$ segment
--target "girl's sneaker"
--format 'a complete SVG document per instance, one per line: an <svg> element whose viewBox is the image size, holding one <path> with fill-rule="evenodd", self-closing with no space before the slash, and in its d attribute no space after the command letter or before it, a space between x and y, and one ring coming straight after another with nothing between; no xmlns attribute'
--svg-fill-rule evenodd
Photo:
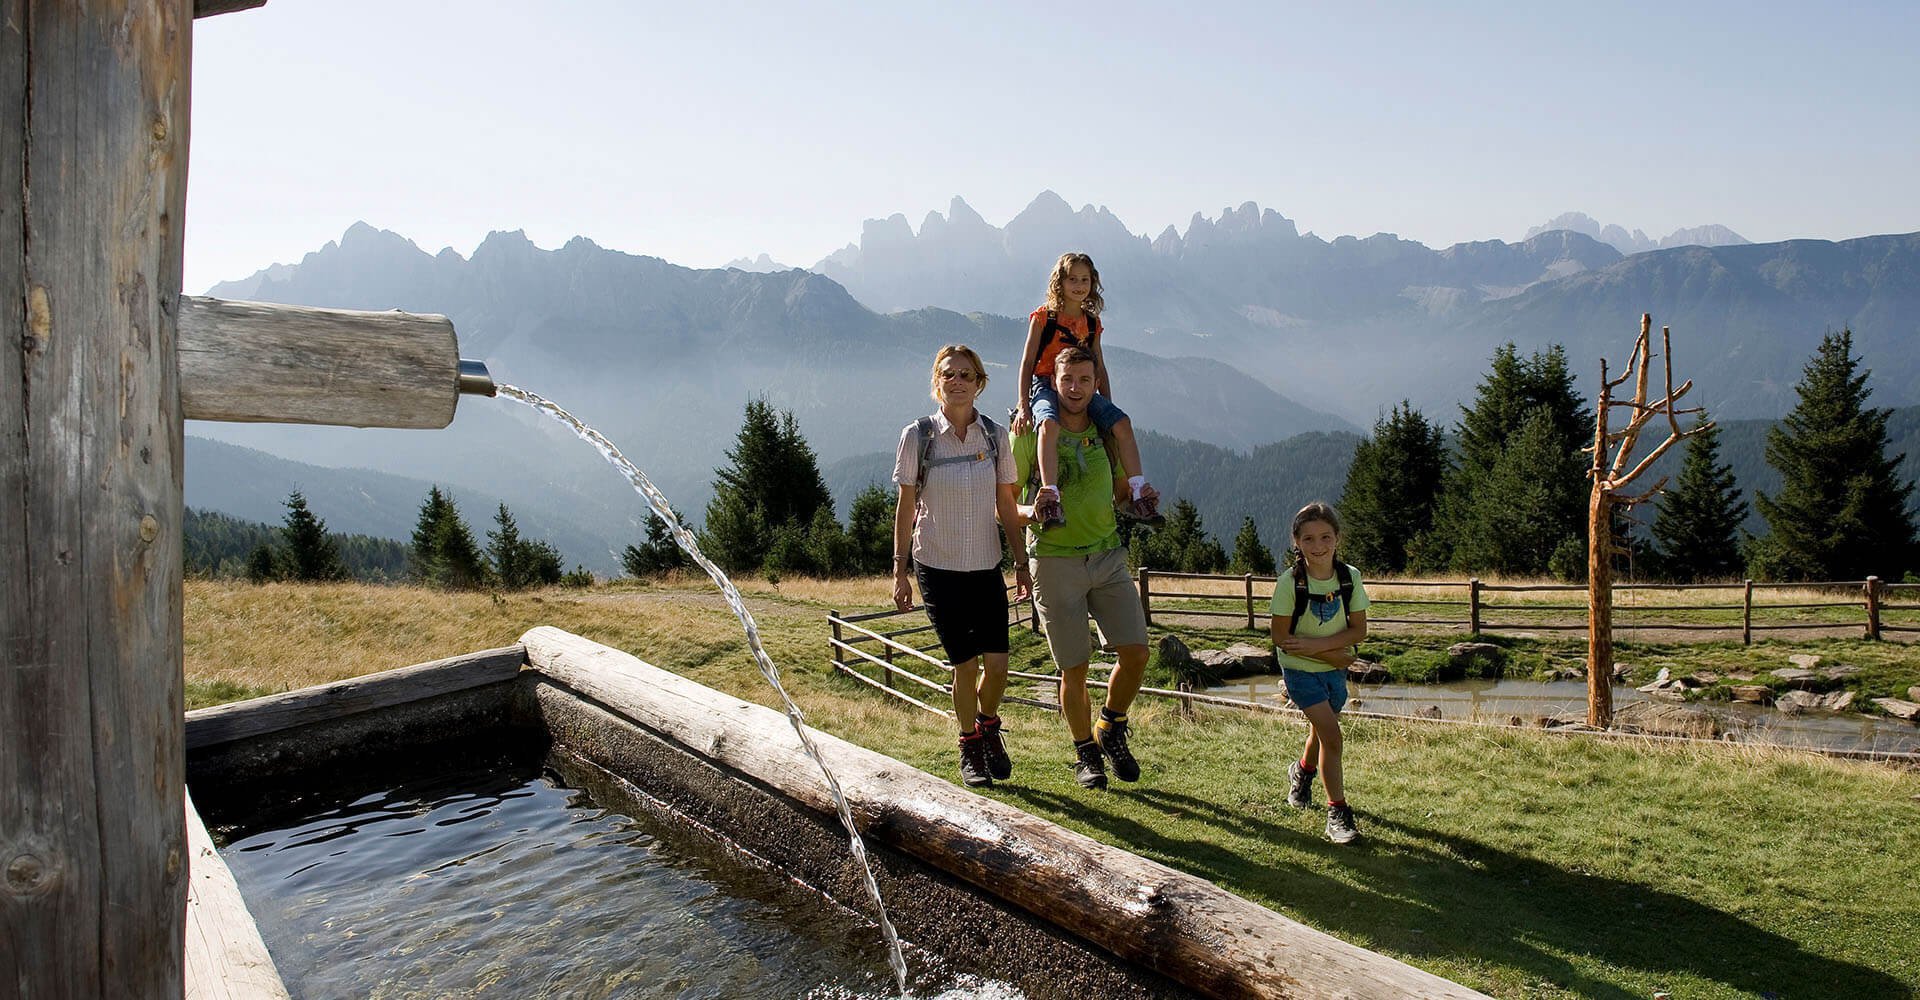
<svg viewBox="0 0 1920 1000"><path fill-rule="evenodd" d="M1333 843L1342 845L1350 843L1359 836L1351 808L1345 804L1329 806L1326 825L1326 834Z"/></svg>
<svg viewBox="0 0 1920 1000"><path fill-rule="evenodd" d="M1164 526L1165 518L1157 509L1157 499L1150 497L1139 497L1117 505L1116 512L1121 518L1149 528L1158 528Z"/></svg>
<svg viewBox="0 0 1920 1000"><path fill-rule="evenodd" d="M1297 760L1290 763L1288 771L1289 789L1287 797L1288 806L1304 809L1313 808L1312 793L1312 784L1318 771L1307 771L1302 768Z"/></svg>
<svg viewBox="0 0 1920 1000"><path fill-rule="evenodd" d="M1057 526L1065 523L1064 511L1057 489L1042 489L1038 494L1033 505L1035 518L1043 528Z"/></svg>

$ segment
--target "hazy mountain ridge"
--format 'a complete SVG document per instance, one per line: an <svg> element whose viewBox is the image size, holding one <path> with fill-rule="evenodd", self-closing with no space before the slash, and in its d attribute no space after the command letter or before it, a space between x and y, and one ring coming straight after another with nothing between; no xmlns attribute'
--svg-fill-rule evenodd
<svg viewBox="0 0 1920 1000"><path fill-rule="evenodd" d="M1563 230L1577 232L1607 244L1626 255L1682 246L1703 246L1744 245L1752 242L1726 226L1714 224L1680 228L1656 241L1637 228L1630 232L1617 224L1603 225L1583 212L1566 212L1543 224L1528 228L1525 239L1550 231Z"/></svg>
<svg viewBox="0 0 1920 1000"><path fill-rule="evenodd" d="M1132 233L1106 209L1074 209L1048 191L999 230L956 199L949 216L914 233L903 217L869 225L862 240L815 265L867 304L962 302L1012 312L1040 299L1045 274L1060 247L1093 253L1107 286L1110 341L1162 354L1201 354L1226 360L1306 404L1362 422L1402 398L1443 416L1471 391L1496 346L1510 340L1529 351L1563 343L1589 396L1601 355L1623 364L1642 311L1676 330L1677 378L1696 377L1696 397L1728 417L1774 417L1786 411L1786 391L1824 332L1850 325L1887 405L1920 402L1920 354L1906 347L1920 328L1920 297L1912 293L1920 267L1919 234L1653 250L1628 256L1589 236L1564 229L1540 233L1520 244L1484 241L1434 250L1389 234L1321 240L1276 212L1248 203L1210 220L1197 214L1183 234L1170 227L1153 240Z"/></svg>
<svg viewBox="0 0 1920 1000"><path fill-rule="evenodd" d="M926 375L938 345L962 341L980 350L994 376L985 405L997 414L1015 402L1014 364L1027 329L1025 319L927 308L885 316L869 311L832 279L802 269L771 273L683 268L655 258L607 251L580 237L555 250L538 249L520 232L494 232L467 258L447 249L431 256L400 235L357 223L339 240L302 260L213 288L212 294L327 307L441 313L455 322L464 355L487 361L496 379L550 397L602 431L640 465L682 510L697 519L705 507L714 470L734 441L745 401L760 395L793 413L823 461L894 446L901 425L932 408ZM621 523L637 538L646 511L624 482L559 425L509 401L467 397L448 430L423 432L251 424L193 424L191 433L325 466L365 468L505 496L513 507L552 493L594 510L596 544ZM1115 345L1106 351L1119 399L1143 426L1238 447L1251 447L1303 429L1351 427L1341 419L1309 410L1216 359L1161 357ZM589 559L556 539L570 558Z"/></svg>

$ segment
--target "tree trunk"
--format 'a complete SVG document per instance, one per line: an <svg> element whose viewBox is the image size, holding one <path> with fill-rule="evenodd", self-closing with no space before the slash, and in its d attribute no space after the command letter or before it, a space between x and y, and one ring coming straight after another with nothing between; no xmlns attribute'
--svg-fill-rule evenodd
<svg viewBox="0 0 1920 1000"><path fill-rule="evenodd" d="M1591 490L1588 521L1589 543L1589 584L1588 724L1597 728L1610 728L1613 712L1611 687L1613 667L1612 634L1612 574L1611 495L1603 483L1596 481Z"/></svg>
<svg viewBox="0 0 1920 1000"><path fill-rule="evenodd" d="M183 768L181 425L175 359L187 153L193 5L185 0L0 1L0 103L11 110L0 130L0 314L0 976L9 995L29 997L180 996L186 874Z"/></svg>

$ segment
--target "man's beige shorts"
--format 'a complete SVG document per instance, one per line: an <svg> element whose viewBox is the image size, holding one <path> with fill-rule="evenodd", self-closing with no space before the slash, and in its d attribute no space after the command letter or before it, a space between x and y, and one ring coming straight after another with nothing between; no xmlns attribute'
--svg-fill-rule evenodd
<svg viewBox="0 0 1920 1000"><path fill-rule="evenodd" d="M1148 644L1148 631L1137 589L1127 569L1125 548L1117 548L1093 555L1033 557L1032 566L1035 600L1053 659L1062 671L1090 663L1092 648L1087 622L1089 614L1097 621L1107 641L1115 647Z"/></svg>

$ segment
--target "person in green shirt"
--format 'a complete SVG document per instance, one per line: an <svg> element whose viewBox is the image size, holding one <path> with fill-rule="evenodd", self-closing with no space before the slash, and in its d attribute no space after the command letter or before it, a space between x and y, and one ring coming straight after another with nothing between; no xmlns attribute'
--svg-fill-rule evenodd
<svg viewBox="0 0 1920 1000"><path fill-rule="evenodd" d="M1061 404L1057 450L1060 501L1066 512L1065 522L1042 527L1033 518L1030 495L1019 513L1030 522L1032 575L1035 601L1052 657L1061 673L1060 700L1074 743L1076 780L1087 789L1107 787L1103 754L1120 781L1137 781L1141 770L1128 745L1128 710L1139 689L1149 654L1146 621L1119 536L1114 503L1114 463L1088 411L1097 387L1096 359L1082 347L1067 347L1056 354L1053 383ZM1091 656L1089 614L1115 648L1118 659L1097 724L1093 721L1087 682ZM1017 482L1029 483L1037 466L1037 436L1029 431L1013 439Z"/></svg>
<svg viewBox="0 0 1920 1000"><path fill-rule="evenodd" d="M1323 777L1329 801L1326 834L1336 844L1347 844L1359 836L1351 810L1345 801L1342 764L1343 739L1338 714L1347 702L1345 668L1355 660L1355 646L1366 638L1369 598L1356 570L1335 560L1341 525L1337 513L1327 503L1314 502L1299 510L1292 522L1293 561L1277 579L1271 605L1271 634L1288 696L1306 717L1310 727L1302 757L1289 765L1289 806L1312 808L1311 786L1316 773Z"/></svg>

